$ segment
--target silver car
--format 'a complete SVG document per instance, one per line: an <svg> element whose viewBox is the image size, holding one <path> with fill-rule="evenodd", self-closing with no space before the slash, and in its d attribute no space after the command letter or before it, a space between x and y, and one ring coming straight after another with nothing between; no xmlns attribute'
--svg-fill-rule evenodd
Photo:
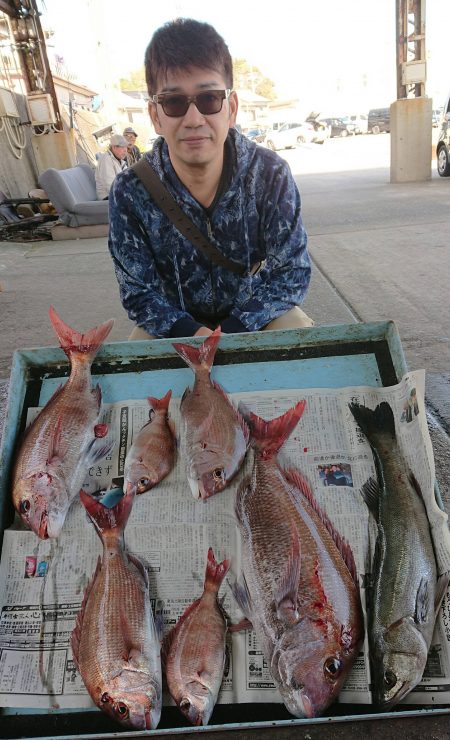
<svg viewBox="0 0 450 740"><path fill-rule="evenodd" d="M267 132L265 142L267 147L275 151L280 149L293 148L299 145L312 142L315 134L314 127L309 123L305 122L301 123L291 122L287 122L276 130L272 129Z"/></svg>

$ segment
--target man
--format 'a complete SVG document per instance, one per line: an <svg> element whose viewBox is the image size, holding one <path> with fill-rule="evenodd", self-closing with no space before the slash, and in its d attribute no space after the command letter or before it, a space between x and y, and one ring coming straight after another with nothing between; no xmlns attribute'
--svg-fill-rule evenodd
<svg viewBox="0 0 450 740"><path fill-rule="evenodd" d="M95 175L97 196L98 200L106 200L108 199L111 186L117 174L121 172L127 167L126 158L128 143L124 137L117 134L111 136L109 147L107 151L99 156Z"/></svg>
<svg viewBox="0 0 450 740"><path fill-rule="evenodd" d="M234 91L231 55L225 42L210 25L189 19L179 19L166 24L155 32L145 54L146 77L150 99L149 112L154 127L160 137L145 157L176 201L195 224L225 256L245 268L245 275L239 275L212 262L178 231L169 218L160 211L132 168L118 176L111 191L109 247L114 263L122 302L130 317L137 325L129 338L170 337L208 335L220 323L223 332L243 332L264 329L310 326L313 322L298 307L305 295L310 281L310 264L300 212L300 197L288 165L276 154L253 143L234 129L239 101Z"/></svg>
<svg viewBox="0 0 450 740"><path fill-rule="evenodd" d="M124 137L127 141L128 145L126 158L128 167L141 159L141 154L140 150L135 143L137 139L137 134L132 127L128 127L124 129L123 134Z"/></svg>

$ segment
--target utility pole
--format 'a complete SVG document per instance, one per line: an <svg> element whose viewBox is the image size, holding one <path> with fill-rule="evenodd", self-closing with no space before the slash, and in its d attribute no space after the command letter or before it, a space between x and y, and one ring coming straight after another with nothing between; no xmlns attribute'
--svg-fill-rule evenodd
<svg viewBox="0 0 450 740"><path fill-rule="evenodd" d="M8 5L8 9L3 8L11 17L11 23L17 51L23 72L27 91L31 93L47 93L51 98L56 119L55 129L61 131L63 127L59 107L58 101L48 60L45 40L40 20L40 14L37 8L35 0L12 0Z"/></svg>
<svg viewBox="0 0 450 740"><path fill-rule="evenodd" d="M396 0L396 51L397 99L391 106L390 112L391 134L391 182L425 181L431 178L432 132L431 118L432 114L432 100L425 95L426 71L426 45L425 26L426 0Z"/></svg>
<svg viewBox="0 0 450 740"><path fill-rule="evenodd" d="M402 99L410 97L425 97L426 67L425 22L426 0L396 0L396 47L397 69L397 99Z"/></svg>

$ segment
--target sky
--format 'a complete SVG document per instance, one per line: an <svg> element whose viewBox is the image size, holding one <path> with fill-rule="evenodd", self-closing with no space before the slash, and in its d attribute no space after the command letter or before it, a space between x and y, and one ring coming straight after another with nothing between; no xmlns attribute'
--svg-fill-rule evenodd
<svg viewBox="0 0 450 740"><path fill-rule="evenodd" d="M268 0L263 4L235 0L219 3L202 0L167 0L157 3L146 0L134 0L128 7L104 0L38 0L44 27L51 26L55 32L51 42L55 52L64 58L70 71L76 71L79 80L97 87L107 75L118 80L142 65L145 49L154 31L165 22L177 16L190 17L211 23L224 38L233 58L244 58L274 82L278 96L300 98L305 104L321 110L323 115L338 115L359 106L362 111L372 107L388 106L396 97L395 34L395 0L319 0ZM450 0L427 0L427 43L428 71L427 94L435 99L434 107L441 105L450 87L448 56L448 35L441 30L450 27ZM103 50L103 66L93 55L99 48Z"/></svg>

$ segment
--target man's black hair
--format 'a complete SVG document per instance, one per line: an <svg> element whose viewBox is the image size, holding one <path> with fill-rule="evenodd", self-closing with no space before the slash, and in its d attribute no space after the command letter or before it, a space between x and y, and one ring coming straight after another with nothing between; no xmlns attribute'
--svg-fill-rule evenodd
<svg viewBox="0 0 450 740"><path fill-rule="evenodd" d="M145 71L149 95L156 94L158 82L167 75L168 71L179 71L193 66L203 69L209 69L217 71L224 77L227 87L233 88L233 77L232 60L228 47L223 39L211 25L191 19L179 18L165 24L155 32L145 52Z"/></svg>

